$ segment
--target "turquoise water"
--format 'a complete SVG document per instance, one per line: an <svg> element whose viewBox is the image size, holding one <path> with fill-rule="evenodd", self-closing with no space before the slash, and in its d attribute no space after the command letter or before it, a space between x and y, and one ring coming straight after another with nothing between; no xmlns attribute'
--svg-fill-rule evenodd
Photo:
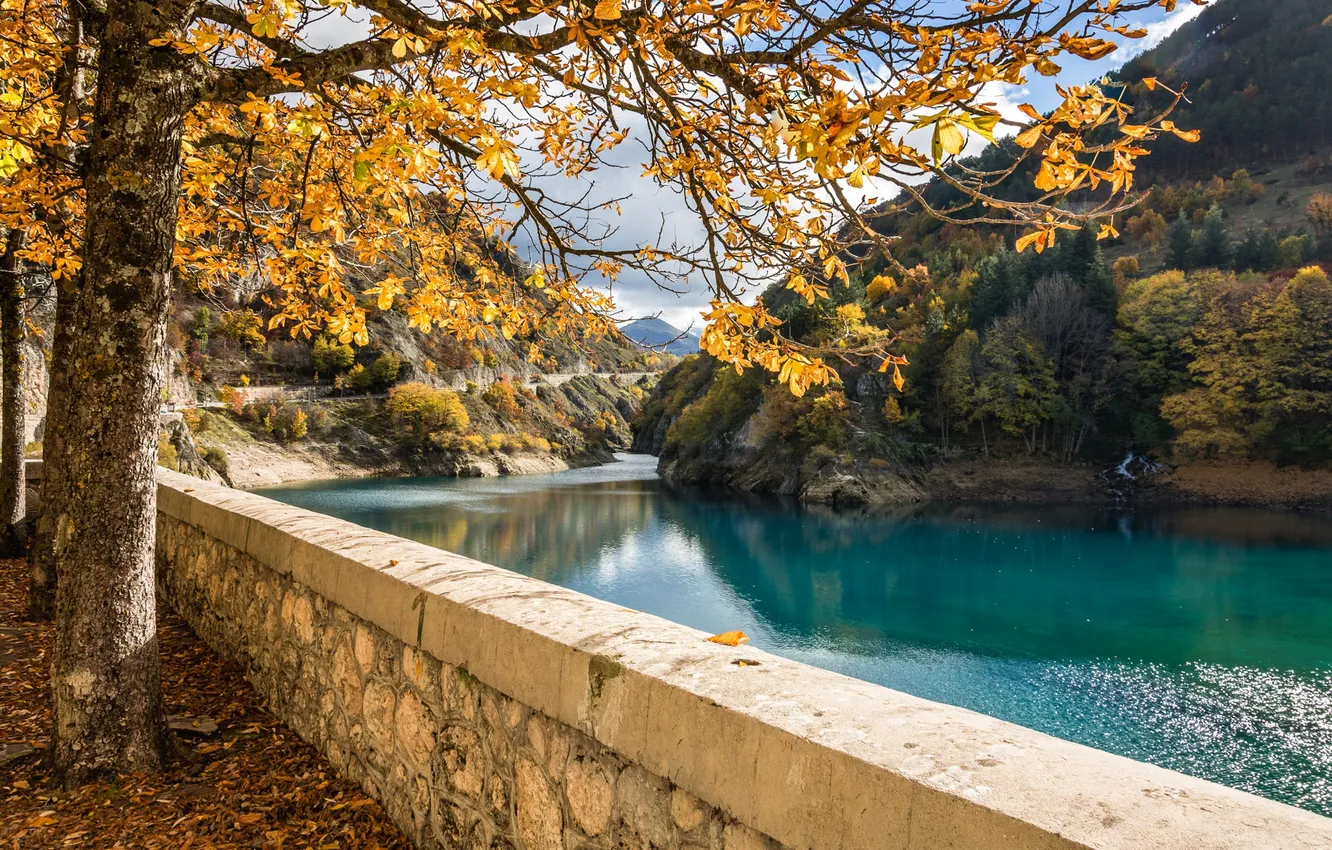
<svg viewBox="0 0 1332 850"><path fill-rule="evenodd" d="M502 479L379 479L329 482L260 491L268 496L460 553L711 632L740 628L769 651L934 700L959 705L1086 744L1332 815L1332 518L1250 510L1199 508L1114 513L1069 507L929 506L890 516L841 515L726 495L673 491L655 478L653 458L623 456L623 462L596 469Z"/></svg>

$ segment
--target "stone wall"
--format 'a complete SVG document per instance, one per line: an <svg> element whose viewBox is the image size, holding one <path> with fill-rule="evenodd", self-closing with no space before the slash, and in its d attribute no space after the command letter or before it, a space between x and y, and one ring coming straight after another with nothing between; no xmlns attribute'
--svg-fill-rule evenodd
<svg viewBox="0 0 1332 850"><path fill-rule="evenodd" d="M773 843L663 779L625 760L579 731L540 714L479 681L463 666L443 663L252 558L186 524L164 520L158 546L163 556L162 591L176 610L184 612L206 642L245 665L256 688L270 700L272 709L306 740L323 750L339 770L363 785L418 846L460 848L522 847L531 850L559 850L564 847L695 848L758 850Z"/></svg>
<svg viewBox="0 0 1332 850"><path fill-rule="evenodd" d="M159 489L159 588L211 646L241 663L278 715L378 799L418 846L453 848L700 850L927 848L1058 850L1066 848L1332 848L1331 819L752 650L711 645L693 630L444 552L165 471Z"/></svg>

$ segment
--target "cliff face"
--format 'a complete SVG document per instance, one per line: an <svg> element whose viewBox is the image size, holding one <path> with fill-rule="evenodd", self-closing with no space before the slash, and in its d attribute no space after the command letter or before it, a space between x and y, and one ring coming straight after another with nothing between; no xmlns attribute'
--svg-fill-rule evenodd
<svg viewBox="0 0 1332 850"><path fill-rule="evenodd" d="M722 485L749 492L794 497L804 502L841 506L912 502L938 497L926 481L927 467L905 462L855 457L854 450L836 452L815 443L819 437L809 435L801 418L782 395L764 391L762 377L755 371L737 379L706 356L687 359L662 377L634 421L633 451L659 456L658 472L666 482L683 485ZM888 378L862 369L842 375L848 421L853 422L867 410L883 405ZM794 420L794 425L773 424L778 420Z"/></svg>

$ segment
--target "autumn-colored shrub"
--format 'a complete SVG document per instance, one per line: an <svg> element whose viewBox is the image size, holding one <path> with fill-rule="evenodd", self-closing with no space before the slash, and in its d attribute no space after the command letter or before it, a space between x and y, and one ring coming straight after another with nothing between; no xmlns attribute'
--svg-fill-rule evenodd
<svg viewBox="0 0 1332 850"><path fill-rule="evenodd" d="M405 435L410 442L420 443L438 432L461 432L469 428L470 420L462 401L455 392L433 388L421 382L410 382L392 388L385 408L394 423Z"/></svg>
<svg viewBox="0 0 1332 850"><path fill-rule="evenodd" d="M302 408L295 408L286 424L286 432L288 440L297 440L304 439L308 433L308 415Z"/></svg>
<svg viewBox="0 0 1332 850"><path fill-rule="evenodd" d="M1150 246L1156 246L1164 240L1168 227L1165 217L1158 211L1149 209L1137 216L1129 218L1125 227L1126 234L1136 242L1142 242Z"/></svg>
<svg viewBox="0 0 1332 850"><path fill-rule="evenodd" d="M499 415L506 418L516 417L521 411L517 401L518 393L517 389L510 378L506 376L492 383L482 392L482 399Z"/></svg>
<svg viewBox="0 0 1332 850"><path fill-rule="evenodd" d="M511 454L525 452L540 452L549 453L552 448L551 443L544 438L524 432L510 434L494 433L485 439L485 449L492 453L502 452Z"/></svg>
<svg viewBox="0 0 1332 850"><path fill-rule="evenodd" d="M1140 268L1138 257L1130 255L1116 259L1112 267L1112 270L1116 280L1121 282L1135 277L1139 274Z"/></svg>
<svg viewBox="0 0 1332 850"><path fill-rule="evenodd" d="M261 350L268 342L263 333L263 319L252 310L236 310L223 313L218 323L218 334L251 350Z"/></svg>
<svg viewBox="0 0 1332 850"><path fill-rule="evenodd" d="M1306 208L1306 216L1314 232L1319 235L1332 233L1332 194L1321 192L1314 194L1310 199Z"/></svg>
<svg viewBox="0 0 1332 850"><path fill-rule="evenodd" d="M328 337L321 337L314 342L312 354L312 359L314 371L321 376L332 376L350 369L355 362L355 353L351 346Z"/></svg>
<svg viewBox="0 0 1332 850"><path fill-rule="evenodd" d="M176 447L165 433L159 433L157 448L157 465L173 470L178 470L179 453Z"/></svg>
<svg viewBox="0 0 1332 850"><path fill-rule="evenodd" d="M897 285L896 280L887 274L877 275L866 287L866 298L869 304L874 305L881 301L894 291Z"/></svg>
<svg viewBox="0 0 1332 850"><path fill-rule="evenodd" d="M247 403L245 391L227 385L223 385L218 392L218 397L235 416L241 416Z"/></svg>

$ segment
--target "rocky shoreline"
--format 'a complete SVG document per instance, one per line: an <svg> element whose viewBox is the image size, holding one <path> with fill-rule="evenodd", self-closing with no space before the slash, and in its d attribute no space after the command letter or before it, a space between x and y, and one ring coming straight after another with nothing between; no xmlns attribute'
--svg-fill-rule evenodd
<svg viewBox="0 0 1332 850"><path fill-rule="evenodd" d="M960 457L913 465L839 459L819 465L742 451L735 454L705 454L694 458L662 457L657 468L664 481L677 486L722 486L753 494L787 497L804 504L843 508L881 508L929 502L1000 502L1149 505L1154 504L1226 505L1321 511L1332 511L1332 472L1278 467L1266 462L1198 463L1176 468L1165 467L1130 479L1114 475L1114 469L1088 463L1065 464L1037 457L990 458Z"/></svg>
<svg viewBox="0 0 1332 850"><path fill-rule="evenodd" d="M316 444L289 446L260 443L228 445L230 486L243 490L320 480L375 477L462 477L466 478L549 473L604 464L615 460L610 450L597 447L568 458L541 452L508 453L500 452L480 456L461 452L446 452L427 458L404 458L389 452L373 450L347 451L342 445Z"/></svg>

